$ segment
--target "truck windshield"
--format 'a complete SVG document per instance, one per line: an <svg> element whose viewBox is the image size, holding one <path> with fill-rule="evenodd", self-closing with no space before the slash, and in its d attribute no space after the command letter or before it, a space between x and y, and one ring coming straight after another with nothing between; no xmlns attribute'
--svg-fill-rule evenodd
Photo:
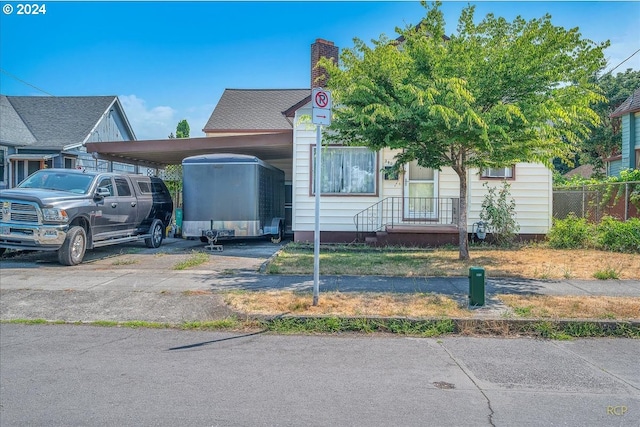
<svg viewBox="0 0 640 427"><path fill-rule="evenodd" d="M29 176L16 187L21 188L35 188L71 192L79 194L84 194L88 191L93 178L91 175L88 175L40 170Z"/></svg>

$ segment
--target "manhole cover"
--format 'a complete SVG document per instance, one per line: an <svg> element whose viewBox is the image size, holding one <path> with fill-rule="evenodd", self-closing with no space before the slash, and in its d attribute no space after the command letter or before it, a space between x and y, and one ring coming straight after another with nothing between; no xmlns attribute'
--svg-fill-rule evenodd
<svg viewBox="0 0 640 427"><path fill-rule="evenodd" d="M454 389L455 387L455 385L450 383L444 382L435 382L432 384L436 387L440 389Z"/></svg>

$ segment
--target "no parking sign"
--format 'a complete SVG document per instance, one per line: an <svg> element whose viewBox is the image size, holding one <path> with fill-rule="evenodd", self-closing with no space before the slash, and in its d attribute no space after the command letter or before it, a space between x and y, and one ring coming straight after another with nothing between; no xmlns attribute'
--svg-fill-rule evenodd
<svg viewBox="0 0 640 427"><path fill-rule="evenodd" d="M312 91L312 123L318 125L323 125L327 126L331 124L331 106L332 102L331 97L331 92L320 88L314 88Z"/></svg>

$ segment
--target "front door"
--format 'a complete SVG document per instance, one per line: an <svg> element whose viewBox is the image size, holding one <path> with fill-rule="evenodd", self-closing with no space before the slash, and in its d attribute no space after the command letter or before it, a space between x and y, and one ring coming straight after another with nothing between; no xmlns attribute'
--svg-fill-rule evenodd
<svg viewBox="0 0 640 427"><path fill-rule="evenodd" d="M13 173L12 182L14 187L18 184L31 174L43 168L44 166L44 162L40 160L12 160L12 169Z"/></svg>
<svg viewBox="0 0 640 427"><path fill-rule="evenodd" d="M416 160L405 165L404 186L404 215L405 219L433 219L437 218L438 196L438 184L437 186L438 171L431 168L425 168L418 165Z"/></svg>

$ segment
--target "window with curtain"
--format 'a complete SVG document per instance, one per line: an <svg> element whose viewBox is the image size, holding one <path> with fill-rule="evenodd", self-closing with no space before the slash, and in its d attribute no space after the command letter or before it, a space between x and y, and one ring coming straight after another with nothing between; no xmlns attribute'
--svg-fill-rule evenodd
<svg viewBox="0 0 640 427"><path fill-rule="evenodd" d="M376 168L377 160L376 153L365 147L353 147L331 146L322 148L321 157L322 166L321 187L321 194L345 195L350 194L376 194ZM313 146L312 166L312 193L315 194L315 156L316 150Z"/></svg>

